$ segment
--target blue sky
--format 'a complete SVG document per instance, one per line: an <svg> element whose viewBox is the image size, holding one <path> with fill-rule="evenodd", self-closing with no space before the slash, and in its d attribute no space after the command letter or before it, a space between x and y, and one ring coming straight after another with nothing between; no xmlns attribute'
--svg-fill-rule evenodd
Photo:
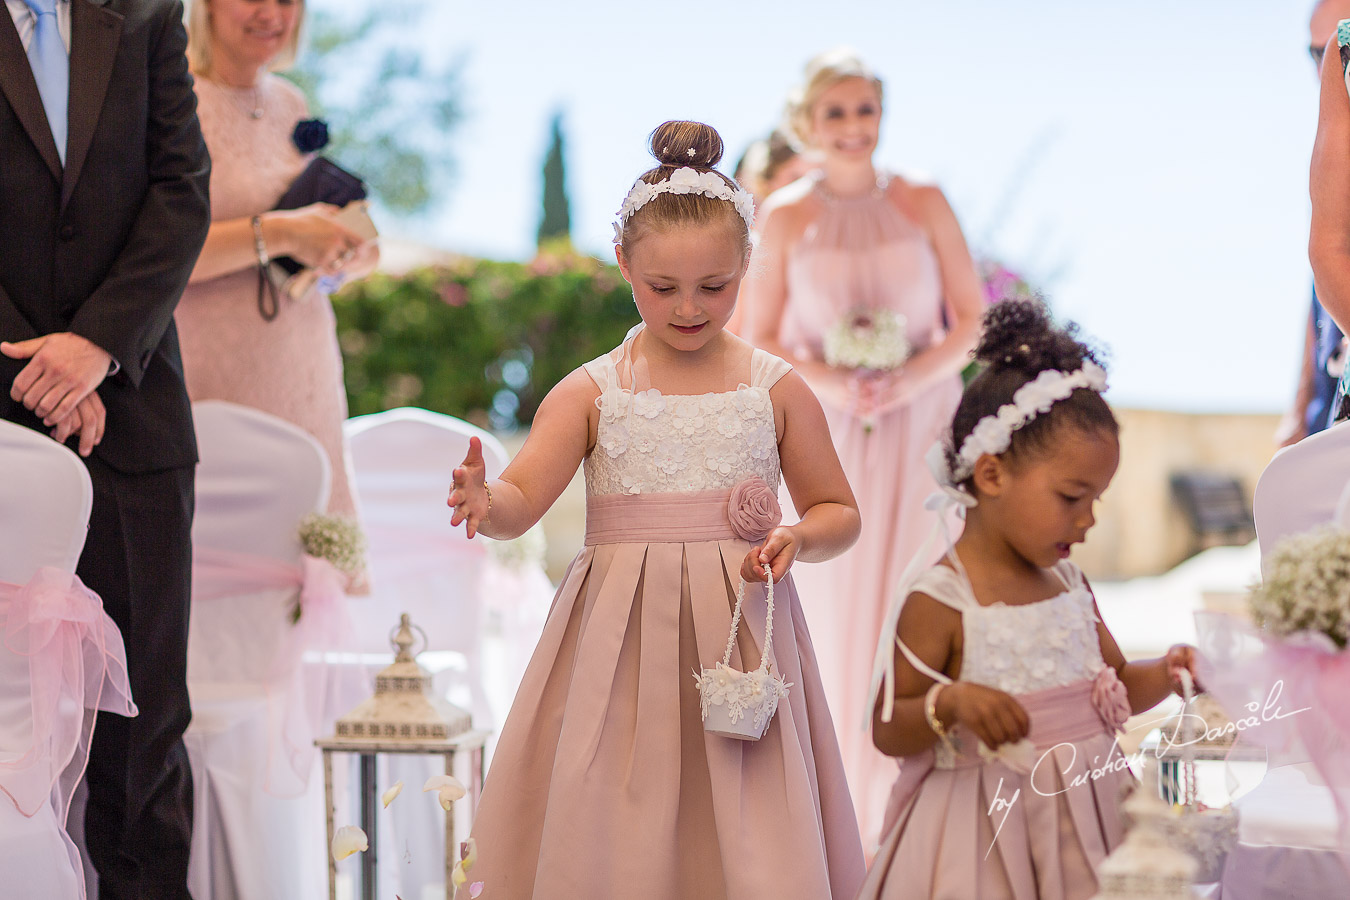
<svg viewBox="0 0 1350 900"><path fill-rule="evenodd" d="M776 124L783 98L812 54L838 44L856 47L887 82L880 164L900 171L925 173L945 188L973 244L1046 281L1055 309L1111 347L1114 403L1197 411L1276 411L1292 396L1310 280L1306 258L1308 156L1316 123L1316 84L1306 50L1308 1L1086 3L1069 0L910 2L755 0L695 7L616 0L539 4L431 0L410 43L434 62L462 56L467 117L446 150L458 173L439 210L425 221L384 221L385 232L434 242L458 252L504 258L528 258L539 216L540 171L553 110L563 111L574 240L583 250L608 256L611 217L634 177L649 165L644 138L653 127L668 118L696 118L717 126L726 140L728 170L744 146ZM311 0L320 9L359 10L370 0Z"/></svg>

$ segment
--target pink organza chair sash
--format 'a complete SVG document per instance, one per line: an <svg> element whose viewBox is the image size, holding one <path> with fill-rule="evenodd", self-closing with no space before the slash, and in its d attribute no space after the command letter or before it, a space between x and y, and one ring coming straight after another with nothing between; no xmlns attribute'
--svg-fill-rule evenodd
<svg viewBox="0 0 1350 900"><path fill-rule="evenodd" d="M1328 788L1336 804L1340 824L1339 835L1342 853L1350 853L1350 650L1342 650L1322 633L1303 632L1277 640L1234 616L1207 612L1195 613L1201 681L1240 728L1238 740L1253 739L1278 752L1299 743ZM1350 867L1350 856L1342 859Z"/></svg>
<svg viewBox="0 0 1350 900"><path fill-rule="evenodd" d="M724 489L685 493L592 496L587 498L585 545L627 542L644 543L675 543L687 541L710 541L736 539L727 509L733 490Z"/></svg>
<svg viewBox="0 0 1350 900"><path fill-rule="evenodd" d="M24 586L0 582L0 617L4 624L4 646L9 652L27 658L31 691L31 739L23 752L0 759L0 787L23 815L32 817L45 801L53 803L63 825L68 814L71 797L85 770L97 710L132 716L138 714L130 693L124 645L119 629L105 613L100 597L83 585L74 574L44 567Z"/></svg>
<svg viewBox="0 0 1350 900"><path fill-rule="evenodd" d="M305 555L298 566L268 557L199 546L193 548L193 604L275 589L300 589L300 615L264 675L268 707L268 743L264 789L277 796L296 796L306 788L316 753L314 741L322 729L328 680L315 687L305 677L302 662L305 652L338 650L348 645L353 628L340 573L329 562Z"/></svg>

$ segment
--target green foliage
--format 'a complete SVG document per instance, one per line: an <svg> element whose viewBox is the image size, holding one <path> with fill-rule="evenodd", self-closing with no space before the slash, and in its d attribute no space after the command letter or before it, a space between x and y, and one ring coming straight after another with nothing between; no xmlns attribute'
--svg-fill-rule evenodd
<svg viewBox="0 0 1350 900"><path fill-rule="evenodd" d="M542 216L537 235L538 246L542 247L552 241L568 240L570 235L570 212L565 180L564 141L561 128L562 113L555 113L551 127L551 142L543 166Z"/></svg>
<svg viewBox="0 0 1350 900"><path fill-rule="evenodd" d="M312 7L306 11L306 44L294 68L285 74L304 91L312 114L328 121L331 143L324 153L365 179L376 200L388 211L407 214L422 211L444 192L444 184L453 168L445 148L462 116L460 60L455 60L444 71L429 71L418 53L409 51L406 41L407 30L416 28L417 7L397 6L370 12L355 22Z"/></svg>
<svg viewBox="0 0 1350 900"><path fill-rule="evenodd" d="M617 346L638 318L629 289L616 268L573 253L542 254L529 264L467 259L450 266L420 269L399 277L379 274L343 289L334 299L351 416L410 405L450 414L485 427L506 431L529 423L546 393L571 370Z"/></svg>

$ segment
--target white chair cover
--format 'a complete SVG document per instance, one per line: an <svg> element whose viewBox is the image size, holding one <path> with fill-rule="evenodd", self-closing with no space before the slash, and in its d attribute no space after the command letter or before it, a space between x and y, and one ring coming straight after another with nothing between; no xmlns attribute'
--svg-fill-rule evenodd
<svg viewBox="0 0 1350 900"><path fill-rule="evenodd" d="M188 673L194 716L185 738L194 776L195 812L189 886L196 900L262 897L317 897L326 895L326 859L323 790L310 730L301 729L305 746L287 746L285 729L312 715L329 728L335 713L326 707L325 694L296 688L324 673L300 669L303 642L291 617L309 583L269 584L265 578L233 595L222 571L236 559L240 570L302 572L305 563L297 532L301 518L326 507L330 482L330 465L319 442L295 426L257 410L208 400L192 407L201 459L197 474L194 526L194 581L189 640Z"/></svg>
<svg viewBox="0 0 1350 900"><path fill-rule="evenodd" d="M1333 796L1316 771L1295 728L1281 746L1268 746L1268 771L1260 784L1234 802L1240 814L1238 842L1228 856L1221 885L1221 900L1292 900L1310 897L1350 896L1350 861L1339 851L1338 820ZM1334 522L1350 527L1342 497L1350 497L1350 425L1343 423L1280 451L1263 472L1254 494L1254 515L1263 562L1282 538Z"/></svg>
<svg viewBox="0 0 1350 900"><path fill-rule="evenodd" d="M509 457L495 436L453 417L413 408L402 408L348 420L346 430L368 544L372 595L353 609L361 651L390 653L388 636L403 611L427 633L430 651L453 651L463 657L464 679L476 723L491 725L491 712L482 682L480 582L485 566L485 542L467 540L463 528L452 528L446 502L453 471L467 453L470 436L480 437L489 478L501 473Z"/></svg>
<svg viewBox="0 0 1350 900"><path fill-rule="evenodd" d="M503 719L545 619L554 590L538 564L513 570L499 565L487 551L484 539L467 540L463 527L452 529L446 501L455 467L465 458L471 436L482 440L487 476L498 477L510 458L495 436L453 417L413 408L403 408L348 420L346 431L363 521L368 539L372 596L355 600L353 606L363 650L389 655L388 633L405 610L428 635L430 651L419 660L436 674L436 687L473 714L475 727L491 731ZM443 890L443 816L438 807L411 798L380 811L378 847L382 859L400 858L391 883L388 866L382 869L381 888L409 898ZM402 779L411 790L440 770L440 763L425 757L390 757L380 761L381 786Z"/></svg>
<svg viewBox="0 0 1350 900"><path fill-rule="evenodd" d="M1279 539L1336 521L1340 498L1350 482L1350 423L1341 423L1279 451L1269 463L1259 479L1253 498L1254 518L1263 558L1270 553Z"/></svg>
<svg viewBox="0 0 1350 900"><path fill-rule="evenodd" d="M83 546L92 503L92 488L86 468L72 452L41 433L0 420L0 492L0 583L23 586L36 582L42 569L74 573ZM69 794L58 784L49 802L39 800L29 816L20 811L20 798L0 795L0 871L4 879L3 895L14 900L49 900L84 896L84 876L78 850L64 828ZM0 622L6 625L0 645L0 762L18 761L33 741L34 698L30 676L32 658L14 652L10 645L17 622L9 622L10 600L0 601ZM63 724L68 732L82 727L84 701L76 705L60 705L58 715L73 719ZM32 768L46 770L63 765L77 767L69 772L70 782L82 774L84 760L78 757L74 762L55 760ZM121 634L104 614L100 625L108 641L121 653ZM96 595L84 593L89 603L97 603Z"/></svg>

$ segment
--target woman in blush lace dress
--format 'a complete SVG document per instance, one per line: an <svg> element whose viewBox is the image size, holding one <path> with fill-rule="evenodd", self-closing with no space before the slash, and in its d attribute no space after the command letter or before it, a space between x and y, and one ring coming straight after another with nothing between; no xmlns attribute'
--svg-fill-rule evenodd
<svg viewBox="0 0 1350 900"><path fill-rule="evenodd" d="M269 72L293 61L304 2L258 3L253 0L194 0L189 15L189 57L196 80L199 119L212 159L211 191L212 223L202 253L176 313L188 390L192 400L220 399L252 407L290 421L313 435L326 449L334 470L329 513L355 515L342 429L347 409L333 310L327 296L315 287L295 299L280 293L273 318L264 318L259 302L258 241L271 257L290 256L329 275L331 281L368 275L377 260L375 247L334 220L335 207L319 204L292 211L272 211L278 200L311 160L296 124L308 117L304 99L296 87Z"/></svg>
<svg viewBox="0 0 1350 900"><path fill-rule="evenodd" d="M858 544L846 554L800 573L805 604L866 847L874 847L896 765L872 746L863 725L869 718L868 666L895 581L930 527L923 503L936 486L922 458L952 416L961 392L960 372L973 349L983 305L980 283L958 223L940 189L879 171L873 163L882 109L882 83L862 61L847 51L832 51L809 62L803 86L789 106L789 125L821 161L820 171L779 191L768 203L755 265L744 292L753 343L792 361L824 403L834 443L859 503L864 528ZM854 318L894 326L912 347L906 362L888 371L828 365L825 346L829 334Z"/></svg>

